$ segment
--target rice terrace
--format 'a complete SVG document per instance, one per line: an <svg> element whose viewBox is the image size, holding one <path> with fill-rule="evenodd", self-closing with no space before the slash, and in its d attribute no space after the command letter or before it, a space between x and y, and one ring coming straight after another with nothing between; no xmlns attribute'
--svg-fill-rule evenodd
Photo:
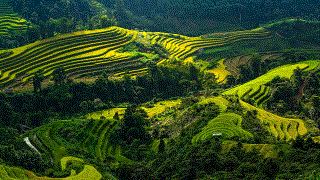
<svg viewBox="0 0 320 180"><path fill-rule="evenodd" d="M247 179L286 180L290 179L312 180L320 178L320 23L319 1L251 1L239 0L215 1L132 0L0 0L0 180L156 180L161 179L202 180Z"/></svg>

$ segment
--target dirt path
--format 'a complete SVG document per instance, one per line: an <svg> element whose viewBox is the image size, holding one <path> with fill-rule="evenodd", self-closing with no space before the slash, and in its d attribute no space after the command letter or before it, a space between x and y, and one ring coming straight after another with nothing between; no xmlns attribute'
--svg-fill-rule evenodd
<svg viewBox="0 0 320 180"><path fill-rule="evenodd" d="M29 137L26 137L23 139L29 147L33 149L41 156L41 154L38 150L38 149L34 147L31 143L29 139Z"/></svg>

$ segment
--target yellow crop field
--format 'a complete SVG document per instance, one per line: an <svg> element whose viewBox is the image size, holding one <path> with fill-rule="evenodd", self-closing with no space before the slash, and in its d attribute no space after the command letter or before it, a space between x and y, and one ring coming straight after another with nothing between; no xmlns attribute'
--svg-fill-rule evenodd
<svg viewBox="0 0 320 180"><path fill-rule="evenodd" d="M162 101L155 103L153 107L149 108L142 106L142 109L146 111L149 117L150 118L165 111L168 108L170 108L179 104L181 101L179 98L178 100L174 100ZM86 115L87 118L92 119L90 118L94 119L99 120L101 116L103 116L107 119L112 119L116 112L118 112L120 118L122 118L126 108L110 108L112 109L108 109L100 111L93 112Z"/></svg>
<svg viewBox="0 0 320 180"><path fill-rule="evenodd" d="M220 37L208 38L204 39L200 37L190 37L174 34L167 33L151 32L147 33L151 38L151 43L155 44L156 43L162 45L170 54L170 58L185 59L190 55L200 49L206 48L210 48L219 47L233 43L239 41L247 39L263 39L270 38L270 32L263 28L257 29L245 31L241 31L229 33L226 35Z"/></svg>
<svg viewBox="0 0 320 180"><path fill-rule="evenodd" d="M107 119L112 119L116 112L118 112L120 118L122 118L122 117L124 113L126 108L113 108L109 109L100 111L93 112L86 115L87 118L92 119L90 118L94 119L99 120L101 116L103 116Z"/></svg>
<svg viewBox="0 0 320 180"><path fill-rule="evenodd" d="M147 72L147 68L136 59L131 56L130 53L121 53L115 52L120 48L136 39L138 32L117 27L111 27L104 29L76 32L57 36L10 50L12 54L6 57L0 58L0 66L1 70L0 83L6 86L11 84L19 80L15 86L30 82L35 72L42 70L44 76L48 78L55 69L61 66L65 68L67 75L74 77L82 75L86 75L102 71L108 67L117 64L121 64L122 68L115 72L115 76L120 76L124 75L123 69L130 66L129 75L135 76ZM200 49L207 48L213 48L228 45L238 41L249 39L261 39L270 38L270 32L263 28L258 30L234 32L212 38L190 37L175 34L155 32L143 32L144 37L150 37L151 44L157 43L165 48L169 52L169 57L183 60L186 64L194 61L192 54ZM212 70L218 77L218 81L222 82L229 73L225 69L222 61L220 61L217 68ZM165 58L157 64L166 61Z"/></svg>
<svg viewBox="0 0 320 180"><path fill-rule="evenodd" d="M70 33L57 36L10 50L11 55L0 58L0 69L1 67L0 84L7 85L12 84L17 78L21 79L19 83L25 83L30 81L34 74L36 72L41 69L44 76L48 78L51 73L57 68L61 66L65 68L67 75L74 75L78 76L82 74L98 72L102 71L109 67L113 66L118 63L121 68L128 66L136 69L129 71L136 74L142 67L141 73L146 71L137 60L126 53L117 53L116 50L133 41L137 35L137 31L128 30L117 27L108 27L110 28ZM1 51L0 53L5 53L8 51ZM136 64L130 63L128 62L136 62Z"/></svg>
<svg viewBox="0 0 320 180"><path fill-rule="evenodd" d="M281 117L271 113L259 108L253 106L245 102L240 100L241 105L244 107L248 110L256 110L258 113L257 117L260 119L261 123L265 125L270 133L277 138L288 141L292 139L296 139L296 138L299 134L300 136L305 135L308 131L304 122L300 119L292 119Z"/></svg>
<svg viewBox="0 0 320 180"><path fill-rule="evenodd" d="M179 98L178 100L168 101L161 101L154 104L154 107L150 108L144 107L141 108L144 109L146 111L149 117L150 118L159 114L163 112L168 108L170 108L179 104L180 104L181 100Z"/></svg>
<svg viewBox="0 0 320 180"><path fill-rule="evenodd" d="M26 20L19 17L13 11L13 10L11 6L9 6L9 2L4 1L0 1L0 36L7 36L9 35L9 31L24 31L26 30L28 25Z"/></svg>
<svg viewBox="0 0 320 180"><path fill-rule="evenodd" d="M317 137L312 137L313 141L317 143L319 143L320 141L320 136L315 136Z"/></svg>
<svg viewBox="0 0 320 180"><path fill-rule="evenodd" d="M0 179L3 180L27 180L31 179L29 178L28 177L24 171L24 170L21 169L16 167L10 167L2 165L0 165Z"/></svg>
<svg viewBox="0 0 320 180"><path fill-rule="evenodd" d="M70 156L66 157L63 157L61 160L61 169L64 170L66 169L66 166L69 161L78 161L83 163L84 161L82 159Z"/></svg>
<svg viewBox="0 0 320 180"><path fill-rule="evenodd" d="M96 170L93 166L89 165L84 165L84 169L78 174L73 170L72 169L71 174L69 177L63 178L55 178L43 177L39 177L32 172L27 170L23 170L19 168L15 167L11 167L0 165L0 179L7 180L100 180L102 177L101 173ZM61 161L62 170L66 169L66 165L68 161L78 161L83 162L83 160L75 157L63 157Z"/></svg>
<svg viewBox="0 0 320 180"><path fill-rule="evenodd" d="M226 81L227 74L228 75L232 74L231 73L225 69L225 65L223 63L225 59L220 59L222 60L218 61L218 63L217 67L211 70L208 70L208 72L211 72L215 74L218 79L217 78L217 82L220 82L225 83Z"/></svg>

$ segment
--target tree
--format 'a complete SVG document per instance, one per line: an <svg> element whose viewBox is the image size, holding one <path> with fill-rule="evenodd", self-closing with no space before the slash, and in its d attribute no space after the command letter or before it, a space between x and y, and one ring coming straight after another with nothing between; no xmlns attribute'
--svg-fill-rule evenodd
<svg viewBox="0 0 320 180"><path fill-rule="evenodd" d="M113 119L117 120L121 119L119 117L119 113L117 111L113 117Z"/></svg>
<svg viewBox="0 0 320 180"><path fill-rule="evenodd" d="M40 27L37 25L32 26L28 27L26 33L28 38L28 42L30 43L35 42L35 41L40 39Z"/></svg>
<svg viewBox="0 0 320 180"><path fill-rule="evenodd" d="M52 73L52 77L53 75L52 80L54 81L55 85L61 85L65 83L66 76L65 69L61 67L57 68L59 69L55 69Z"/></svg>
<svg viewBox="0 0 320 180"><path fill-rule="evenodd" d="M227 75L226 78L226 84L230 85L231 86L236 84L236 78L232 75Z"/></svg>
<svg viewBox="0 0 320 180"><path fill-rule="evenodd" d="M260 58L258 54L253 54L251 60L250 58L251 65L253 76L253 78L255 78L259 76L261 72L261 56Z"/></svg>
<svg viewBox="0 0 320 180"><path fill-rule="evenodd" d="M310 137L309 136L305 142L304 147L307 151L308 150L311 148L317 147L316 146L316 145L312 138Z"/></svg>
<svg viewBox="0 0 320 180"><path fill-rule="evenodd" d="M261 167L262 173L268 177L268 178L273 179L276 177L280 169L280 167L279 162L275 159L272 158L268 158L266 159L262 162Z"/></svg>
<svg viewBox="0 0 320 180"><path fill-rule="evenodd" d="M56 30L60 33L68 33L72 32L75 28L76 25L75 24L73 19L69 19L65 17L61 17L63 18L59 18L56 22Z"/></svg>
<svg viewBox="0 0 320 180"><path fill-rule="evenodd" d="M293 75L291 77L291 81L293 85L294 86L299 88L302 84L304 80L303 77L303 69L301 69L298 67L293 71Z"/></svg>
<svg viewBox="0 0 320 180"><path fill-rule="evenodd" d="M52 21L47 21L46 24L46 38L49 38L54 36L54 33L56 29L56 24Z"/></svg>
<svg viewBox="0 0 320 180"><path fill-rule="evenodd" d="M44 78L41 73L37 72L33 77L33 81L34 93L41 92L41 84L44 79Z"/></svg>
<svg viewBox="0 0 320 180"><path fill-rule="evenodd" d="M203 77L202 82L202 86L206 89L212 89L216 88L217 84L217 79L215 74L213 73L205 73L205 75Z"/></svg>
<svg viewBox="0 0 320 180"><path fill-rule="evenodd" d="M304 141L302 137L300 136L299 136L293 141L292 146L293 148L298 149L304 150Z"/></svg>
<svg viewBox="0 0 320 180"><path fill-rule="evenodd" d="M0 124L3 128L3 126L7 126L11 125L12 121L13 111L13 107L8 102L0 100Z"/></svg>
<svg viewBox="0 0 320 180"><path fill-rule="evenodd" d="M199 75L199 71L192 63L189 68L190 80L192 81L193 80L198 81Z"/></svg>
<svg viewBox="0 0 320 180"><path fill-rule="evenodd" d="M153 62L151 61L147 64L148 68L148 73L150 76L152 80L155 87L152 89L155 89L155 93L157 96L160 92L160 81L162 77L161 71L158 66Z"/></svg>
<svg viewBox="0 0 320 180"><path fill-rule="evenodd" d="M106 28L112 26L116 26L117 24L116 20L115 18L111 18L111 20L107 15L103 15L100 17L99 24L100 28Z"/></svg>
<svg viewBox="0 0 320 180"><path fill-rule="evenodd" d="M159 154L165 152L165 144L163 139L160 139L160 142L158 152Z"/></svg>
<svg viewBox="0 0 320 180"><path fill-rule="evenodd" d="M121 141L127 144L132 144L133 140L138 139L142 144L146 144L150 142L151 140L151 135L147 133L144 127L146 124L146 112L141 109L137 108L137 106L135 105L130 105L126 110L124 114L124 117L122 118L118 129L113 132L111 136L111 141L115 143L119 143L119 141Z"/></svg>

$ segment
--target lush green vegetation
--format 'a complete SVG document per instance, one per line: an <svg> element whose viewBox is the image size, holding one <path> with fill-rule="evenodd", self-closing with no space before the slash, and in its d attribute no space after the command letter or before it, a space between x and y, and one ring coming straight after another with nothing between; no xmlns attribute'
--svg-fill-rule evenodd
<svg viewBox="0 0 320 180"><path fill-rule="evenodd" d="M104 16L98 20L99 25L95 24L97 19L92 19L90 30L74 32L72 19L64 19L52 20L53 24L66 24L69 28L56 26L54 32L61 31L59 35L45 39L17 48L0 52L0 81L5 91L0 94L0 178L20 179L103 179L310 179L318 177L320 158L319 129L320 99L319 82L320 78L318 45L310 44L301 50L301 45L291 46L290 42L296 38L307 38L302 35L298 37L294 34L284 34L290 22L294 26L309 26L317 32L317 25L307 21L294 20L277 23L257 29L192 37L176 34L123 29L112 25L117 22ZM28 83L33 90L17 92L9 90ZM91 83L77 82L76 79L95 77ZM275 38L282 39L276 46L269 45ZM96 1L93 6L102 7ZM43 33L42 39L50 35ZM266 46L266 53L260 50ZM287 50L288 46L296 49ZM313 38L315 33L308 34ZM227 53L236 50L234 54Z"/></svg>

